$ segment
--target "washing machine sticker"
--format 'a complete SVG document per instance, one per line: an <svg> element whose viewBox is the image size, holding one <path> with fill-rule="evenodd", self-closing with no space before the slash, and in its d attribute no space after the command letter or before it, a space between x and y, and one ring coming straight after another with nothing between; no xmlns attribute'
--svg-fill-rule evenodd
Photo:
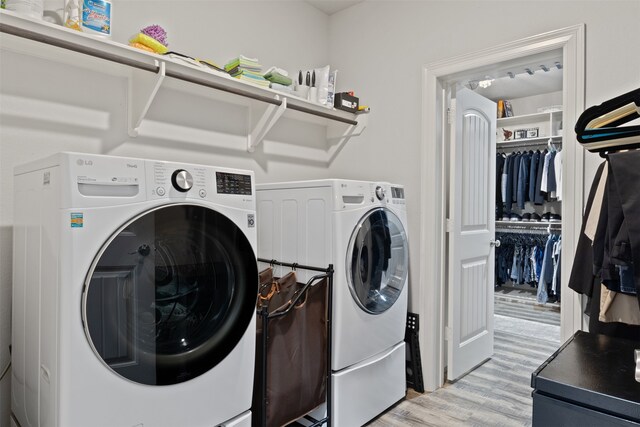
<svg viewBox="0 0 640 427"><path fill-rule="evenodd" d="M83 228L83 213L71 213L70 216L70 224L71 228Z"/></svg>

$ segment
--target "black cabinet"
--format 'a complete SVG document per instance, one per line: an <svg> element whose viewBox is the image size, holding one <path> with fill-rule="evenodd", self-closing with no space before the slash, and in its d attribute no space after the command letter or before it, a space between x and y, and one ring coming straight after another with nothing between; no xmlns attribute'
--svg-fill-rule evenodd
<svg viewBox="0 0 640 427"><path fill-rule="evenodd" d="M635 380L635 349L640 348L640 336L638 341L632 341L579 331L570 339L532 374L533 400L533 426L640 426L640 383Z"/></svg>

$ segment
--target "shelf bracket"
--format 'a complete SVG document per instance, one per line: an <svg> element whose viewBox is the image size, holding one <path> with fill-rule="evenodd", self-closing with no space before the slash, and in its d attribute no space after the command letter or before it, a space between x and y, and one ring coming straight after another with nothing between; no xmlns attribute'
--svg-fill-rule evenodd
<svg viewBox="0 0 640 427"><path fill-rule="evenodd" d="M287 108L287 99L282 97L282 103L279 105L269 104L259 120L258 121L249 134L247 138L247 152L254 152L256 147L261 143L266 135L279 119ZM279 99L278 95L275 99Z"/></svg>
<svg viewBox="0 0 640 427"><path fill-rule="evenodd" d="M368 120L368 113L357 115L357 125L350 125L338 123L333 123L328 126L327 131L327 140L336 142L329 151L329 163L333 162L336 157L349 140L352 137L361 135L367 126Z"/></svg>
<svg viewBox="0 0 640 427"><path fill-rule="evenodd" d="M165 62L155 61L158 68L158 72L154 74L147 71L140 70L135 68L131 70L131 75L129 79L128 96L128 132L131 137L137 137L141 123L145 117L165 77Z"/></svg>

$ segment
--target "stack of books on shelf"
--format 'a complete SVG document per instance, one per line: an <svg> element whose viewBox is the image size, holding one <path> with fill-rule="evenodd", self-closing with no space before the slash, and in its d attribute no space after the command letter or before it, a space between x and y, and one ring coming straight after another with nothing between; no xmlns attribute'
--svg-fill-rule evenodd
<svg viewBox="0 0 640 427"><path fill-rule="evenodd" d="M261 75L262 67L258 62L258 59L249 58L242 55L229 61L225 66L225 71L229 73L231 76L255 85L263 87L269 87L270 82Z"/></svg>

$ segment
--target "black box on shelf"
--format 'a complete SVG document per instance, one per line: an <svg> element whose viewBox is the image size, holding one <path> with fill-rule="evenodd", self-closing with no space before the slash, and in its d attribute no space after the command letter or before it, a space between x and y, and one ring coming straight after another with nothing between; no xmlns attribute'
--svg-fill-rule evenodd
<svg viewBox="0 0 640 427"><path fill-rule="evenodd" d="M357 112L359 104L359 98L351 95L346 92L336 93L334 100L334 107L338 109L354 113Z"/></svg>

